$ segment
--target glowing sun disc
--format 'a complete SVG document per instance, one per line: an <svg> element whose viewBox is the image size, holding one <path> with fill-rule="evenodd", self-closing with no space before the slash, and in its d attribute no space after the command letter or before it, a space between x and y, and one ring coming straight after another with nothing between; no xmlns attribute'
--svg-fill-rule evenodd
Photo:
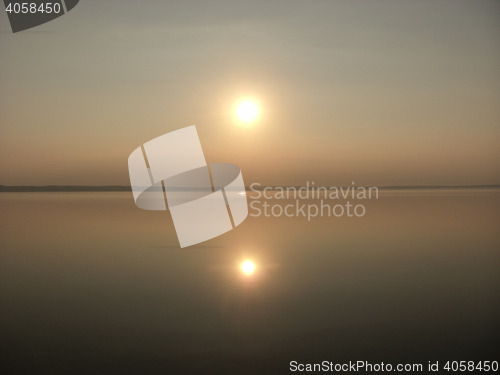
<svg viewBox="0 0 500 375"><path fill-rule="evenodd" d="M256 103L248 100L243 100L237 107L236 112L237 116L241 121L245 122L249 122L253 121L257 118L259 110L258 107Z"/></svg>

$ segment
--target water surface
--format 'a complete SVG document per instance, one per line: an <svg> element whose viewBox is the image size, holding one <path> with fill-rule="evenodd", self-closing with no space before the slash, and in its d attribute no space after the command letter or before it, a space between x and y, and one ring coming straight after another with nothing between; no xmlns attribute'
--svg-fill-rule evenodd
<svg viewBox="0 0 500 375"><path fill-rule="evenodd" d="M296 218L250 217L236 229L220 237L186 249L180 250L169 213L136 209L130 192L54 193L0 193L0 340L4 373L87 374L91 373L170 374L190 373L265 374L287 373L290 360L302 362L363 360L391 362L441 360L498 359L500 302L500 191L496 189L455 189L447 190L401 190L381 191L379 199L366 202L366 215L361 218ZM238 266L246 259L252 259L258 267L252 277L245 276Z"/></svg>

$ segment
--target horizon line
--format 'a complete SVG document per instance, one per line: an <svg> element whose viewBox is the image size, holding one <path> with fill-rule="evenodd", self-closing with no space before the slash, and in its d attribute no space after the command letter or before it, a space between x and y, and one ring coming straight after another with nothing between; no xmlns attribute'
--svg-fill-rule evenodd
<svg viewBox="0 0 500 375"><path fill-rule="evenodd" d="M0 185L0 192L120 192L132 190L130 185ZM388 190L420 189L461 189L496 188L500 188L500 184L476 184L472 185L396 185L374 186L355 185L341 186L334 186L337 188L356 188L358 187L384 189ZM261 186L256 190L261 191L266 188L274 189L283 188L293 188L298 189L303 188L307 188L308 190L322 188L328 188L330 187L321 185L309 186L287 185ZM250 186L245 186L245 191L251 191Z"/></svg>

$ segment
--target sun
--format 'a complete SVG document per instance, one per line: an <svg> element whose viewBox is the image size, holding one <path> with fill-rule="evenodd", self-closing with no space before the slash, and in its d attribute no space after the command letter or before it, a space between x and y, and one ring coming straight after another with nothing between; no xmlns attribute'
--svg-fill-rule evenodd
<svg viewBox="0 0 500 375"><path fill-rule="evenodd" d="M242 100L238 105L236 109L236 114L239 119L244 122L247 123L251 122L257 119L259 113L259 109L257 104L253 101L249 100Z"/></svg>
<svg viewBox="0 0 500 375"><path fill-rule="evenodd" d="M254 263L248 259L241 264L241 268L242 272L246 275L250 275L254 273L255 269L256 268Z"/></svg>

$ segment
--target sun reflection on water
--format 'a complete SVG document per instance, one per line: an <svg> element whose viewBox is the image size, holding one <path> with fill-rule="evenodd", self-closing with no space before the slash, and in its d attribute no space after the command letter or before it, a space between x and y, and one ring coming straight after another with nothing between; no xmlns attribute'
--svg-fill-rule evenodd
<svg viewBox="0 0 500 375"><path fill-rule="evenodd" d="M249 260L245 260L241 265L241 270L244 274L249 276L253 274L256 268L255 264L251 261Z"/></svg>

